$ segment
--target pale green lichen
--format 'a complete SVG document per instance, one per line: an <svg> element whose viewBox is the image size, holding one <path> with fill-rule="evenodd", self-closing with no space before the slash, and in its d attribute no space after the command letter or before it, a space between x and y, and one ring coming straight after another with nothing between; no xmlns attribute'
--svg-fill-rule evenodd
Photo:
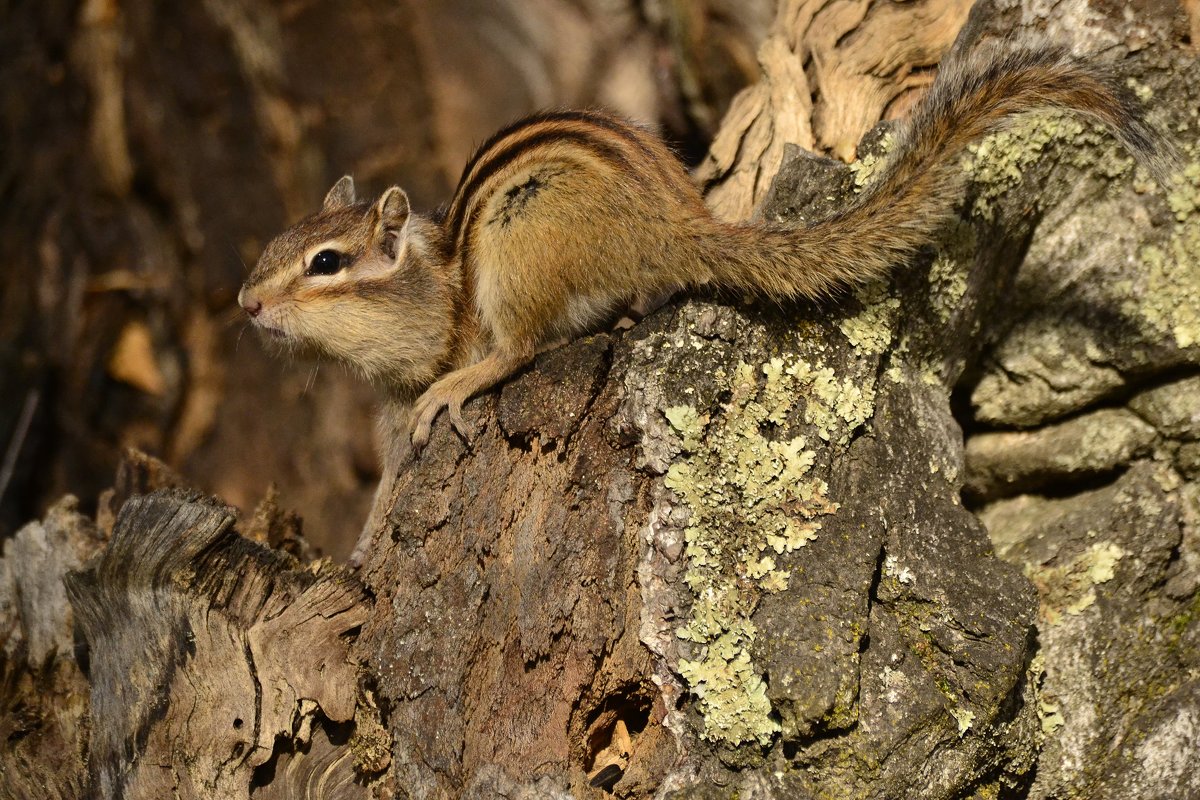
<svg viewBox="0 0 1200 800"><path fill-rule="evenodd" d="M801 359L786 368L786 374L811 387L805 402L804 418L807 423L816 426L819 436L825 441L841 445L847 442L851 433L866 421L874 411L875 389L871 386L859 386L849 379L839 379L831 368L809 364Z"/></svg>
<svg viewBox="0 0 1200 800"><path fill-rule="evenodd" d="M859 191L868 184L888 161L888 155L895 145L895 136L891 131L882 137L876 150L851 163L849 167L852 174L855 192Z"/></svg>
<svg viewBox="0 0 1200 800"><path fill-rule="evenodd" d="M1200 223L1181 227L1171 238L1165 248L1154 245L1143 248L1140 255L1146 278L1145 295L1140 301L1132 300L1127 304L1140 313L1143 319L1155 329L1172 336L1179 348L1188 348L1200 342L1200 276L1197 265L1200 265Z"/></svg>
<svg viewBox="0 0 1200 800"><path fill-rule="evenodd" d="M906 334L900 340L889 355L889 365L884 374L893 384L902 384L906 379L906 371L908 359L911 349L911 341Z"/></svg>
<svg viewBox="0 0 1200 800"><path fill-rule="evenodd" d="M996 202L1022 183L1026 174L1043 156L1048 147L1055 142L1069 142L1070 160L1077 166L1114 178L1132 169L1134 160L1119 150L1100 130L1068 112L1056 111L1028 115L1020 119L1010 128L990 135L968 149L963 167L975 182L977 193L972 210L975 215L990 221L994 219Z"/></svg>
<svg viewBox="0 0 1200 800"><path fill-rule="evenodd" d="M1094 584L1106 583L1114 578L1116 565L1125 554L1124 550L1116 544L1110 543L1092 545L1089 551L1087 578Z"/></svg>
<svg viewBox="0 0 1200 800"><path fill-rule="evenodd" d="M1065 724L1060 707L1054 700L1054 696L1048 696L1043 688L1046 678L1045 651L1039 649L1030 661L1026 673L1027 684L1032 688L1035 701L1034 706L1038 716L1040 729L1043 739L1052 735Z"/></svg>
<svg viewBox="0 0 1200 800"><path fill-rule="evenodd" d="M889 355L890 364L883 374L889 381L896 384L901 384L913 379L930 386L939 387L944 386L943 363L931 356L916 359L912 357L912 342L907 334L902 336L899 342Z"/></svg>
<svg viewBox="0 0 1200 800"><path fill-rule="evenodd" d="M864 307L863 311L839 322L839 329L855 348L866 354L877 354L885 352L891 344L895 319L900 306L900 299L887 295L887 286L881 282L869 284L858 291L858 298Z"/></svg>
<svg viewBox="0 0 1200 800"><path fill-rule="evenodd" d="M1026 569L1027 576L1039 586L1043 616L1051 625L1060 622L1064 615L1078 615L1096 603L1095 587L1113 579L1117 563L1127 554L1120 546L1110 542L1100 542L1092 545L1084 552L1064 565L1031 567Z"/></svg>
<svg viewBox="0 0 1200 800"><path fill-rule="evenodd" d="M941 323L947 323L957 309L961 307L961 302L966 293L968 275L977 245L975 227L959 220L939 246L937 255L931 265L928 278L931 292L930 302Z"/></svg>
<svg viewBox="0 0 1200 800"><path fill-rule="evenodd" d="M1200 208L1200 159L1195 159L1186 164L1172 183L1171 187L1167 194L1167 200L1168 206L1175 216L1177 222L1184 222Z"/></svg>
<svg viewBox="0 0 1200 800"><path fill-rule="evenodd" d="M1126 85L1135 95L1141 103L1146 104L1153 98L1154 94L1152 87L1139 81L1132 77L1126 80Z"/></svg>
<svg viewBox="0 0 1200 800"><path fill-rule="evenodd" d="M704 423L695 409L689 406L675 406L665 410L664 414L672 426L683 438L683 448L688 449L694 449L699 446L701 436L703 432Z"/></svg>
<svg viewBox="0 0 1200 800"><path fill-rule="evenodd" d="M1142 319L1154 330L1171 336L1178 347L1185 348L1200 344L1200 151L1194 144L1184 147L1189 157L1188 163L1174 178L1166 199L1176 219L1171 235L1165 244L1147 245L1140 250L1141 275L1145 281L1141 291L1134 291L1132 282L1125 282L1130 298L1123 305L1123 310Z"/></svg>
<svg viewBox="0 0 1200 800"><path fill-rule="evenodd" d="M1088 608L1095 604L1096 598L1095 589L1089 588L1086 592L1068 605L1062 610L1068 615L1074 616L1080 614ZM1060 620L1062 617L1056 617L1055 620Z"/></svg>
<svg viewBox="0 0 1200 800"><path fill-rule="evenodd" d="M965 736L975 718L975 713L964 708L953 708L950 712L956 721L958 726L958 730L960 737Z"/></svg>
<svg viewBox="0 0 1200 800"><path fill-rule="evenodd" d="M893 555L888 555L885 559L883 567L883 578L893 579L900 584L909 585L915 583L915 575L908 567L900 565L898 559Z"/></svg>
<svg viewBox="0 0 1200 800"><path fill-rule="evenodd" d="M1145 284L1135 288L1131 280L1121 286L1129 296L1122 310L1145 321L1154 331L1170 335L1181 349L1200 344L1200 159L1195 143L1182 145L1188 161L1173 181L1165 199L1177 222L1167 243L1144 246L1138 255ZM995 218L995 202L1015 189L1054 141L1069 144L1060 151L1073 165L1111 179L1131 173L1135 160L1100 130L1065 112L1051 112L1028 116L1008 130L989 136L970 149L963 166L975 182L976 197L972 213L989 220ZM1134 184L1141 192L1155 189L1144 170L1136 170ZM1134 86L1135 91L1144 94L1149 87Z"/></svg>
<svg viewBox="0 0 1200 800"><path fill-rule="evenodd" d="M752 740L766 745L778 730L778 724L770 719L771 705L766 695L767 684L752 662L749 649L755 634L752 623L741 621L706 645L704 659L696 661L681 660L678 669L696 696L705 716L705 737L715 740L725 740L733 745Z"/></svg>
<svg viewBox="0 0 1200 800"><path fill-rule="evenodd" d="M718 381L727 382L731 397L715 420L687 407L671 407L667 420L682 439L683 457L669 467L664 482L688 507L691 517L684 533L687 561L684 580L694 597L690 615L676 636L695 645L694 657L680 660L679 671L695 695L704 719L704 737L734 745L747 742L768 743L778 731L762 674L753 662L752 648L758 630L752 620L760 595L787 589L791 572L778 566L777 557L800 549L819 535L821 516L835 512L838 505L827 500L827 484L808 475L816 459L801 436L778 441L763 434L782 427L799 396L818 397L817 381L831 382L821 369L776 358L757 368L740 363L733 376L717 375ZM857 409L848 416L860 419Z"/></svg>
<svg viewBox="0 0 1200 800"><path fill-rule="evenodd" d="M1038 706L1038 714L1042 733L1047 736L1051 735L1059 728L1066 724L1058 704L1051 703L1043 699L1039 699Z"/></svg>

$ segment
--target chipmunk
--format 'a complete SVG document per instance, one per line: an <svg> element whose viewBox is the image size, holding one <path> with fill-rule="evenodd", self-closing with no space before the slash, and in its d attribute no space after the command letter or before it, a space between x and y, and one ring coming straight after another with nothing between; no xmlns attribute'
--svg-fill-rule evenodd
<svg viewBox="0 0 1200 800"><path fill-rule="evenodd" d="M288 345L343 360L383 388L394 403L407 410L411 442L419 452L429 439L431 425L443 408L460 435L469 436L461 411L464 401L518 372L546 344L590 330L625 305L688 287L711 284L778 299L822 298L882 275L931 240L956 207L964 181L957 157L969 143L1004 126L1017 113L1050 108L1072 110L1106 125L1127 148L1151 165L1162 159L1162 145L1126 92L1101 71L1056 49L1026 48L968 57L943 66L928 92L896 132L894 154L880 176L844 210L806 225L784 226L762 222L729 223L714 219L688 174L663 141L646 129L601 111L561 111L532 116L494 134L468 160L449 206L428 215L414 213L404 192L393 185L374 204L357 200L352 179L344 176L329 191L320 210L271 241L239 293L239 303L259 328Z"/></svg>

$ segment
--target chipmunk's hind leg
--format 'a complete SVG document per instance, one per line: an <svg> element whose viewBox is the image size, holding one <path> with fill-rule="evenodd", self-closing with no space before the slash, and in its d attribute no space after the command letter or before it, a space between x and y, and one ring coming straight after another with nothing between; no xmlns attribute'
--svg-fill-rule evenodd
<svg viewBox="0 0 1200 800"><path fill-rule="evenodd" d="M470 441L471 431L462 416L462 405L471 397L495 385L528 363L533 358L533 350L529 348L505 348L497 347L481 360L467 367L453 371L433 383L416 401L411 412L410 422L412 443L419 450L428 443L432 424L442 409L447 409L450 421L454 428L465 440Z"/></svg>

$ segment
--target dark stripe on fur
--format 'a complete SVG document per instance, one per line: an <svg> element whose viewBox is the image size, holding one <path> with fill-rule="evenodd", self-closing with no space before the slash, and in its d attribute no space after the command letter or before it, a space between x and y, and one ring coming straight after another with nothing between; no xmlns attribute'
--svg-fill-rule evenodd
<svg viewBox="0 0 1200 800"><path fill-rule="evenodd" d="M496 132L475 150L465 165L459 179L458 185L461 186L476 165L487 153L501 142L526 128L545 123L572 121L593 123L603 126L601 120L613 121L601 113L581 110L558 110L538 113L518 120Z"/></svg>
<svg viewBox="0 0 1200 800"><path fill-rule="evenodd" d="M580 131L567 128L552 127L500 150L485 161L465 185L460 185L451 204L451 210L445 226L446 234L456 243L461 241L463 220L468 210L475 206L475 195L488 180L523 154L542 145L569 142L579 145L600 158L614 163L616 169L625 170L633 174L637 172L621 150L611 142L609 136L589 131Z"/></svg>

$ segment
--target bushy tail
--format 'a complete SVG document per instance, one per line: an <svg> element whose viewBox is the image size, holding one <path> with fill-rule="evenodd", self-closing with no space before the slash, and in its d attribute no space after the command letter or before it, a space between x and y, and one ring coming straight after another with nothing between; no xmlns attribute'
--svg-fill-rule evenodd
<svg viewBox="0 0 1200 800"><path fill-rule="evenodd" d="M801 296L817 298L882 275L931 240L958 203L965 179L957 155L978 138L1005 127L1015 115L1034 110L1065 109L1089 117L1108 127L1130 152L1162 177L1169 171L1173 151L1143 119L1137 101L1101 68L1076 60L1059 49L1023 49L970 57L961 62L944 64L929 92L897 132L895 153L884 171L848 209L799 229L767 228L760 226L732 226L705 258L718 284L764 293L774 298Z"/></svg>

